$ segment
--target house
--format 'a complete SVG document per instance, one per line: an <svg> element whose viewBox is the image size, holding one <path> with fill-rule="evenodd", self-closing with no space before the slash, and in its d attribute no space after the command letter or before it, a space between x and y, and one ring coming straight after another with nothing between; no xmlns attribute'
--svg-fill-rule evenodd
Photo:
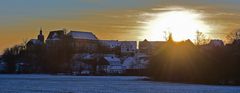
<svg viewBox="0 0 240 93"><path fill-rule="evenodd" d="M46 43L48 47L51 46L52 46L58 42L58 41L63 39L65 36L65 32L67 31L63 30L57 30L55 31L50 31L48 36L46 40Z"/></svg>
<svg viewBox="0 0 240 93"><path fill-rule="evenodd" d="M41 29L37 38L38 39L32 39L28 41L26 45L28 46L26 47L37 46L42 46L44 43L44 36L42 32L42 29Z"/></svg>
<svg viewBox="0 0 240 93"><path fill-rule="evenodd" d="M72 65L72 73L75 75L88 75L92 74L93 70L93 66L92 65L82 61L74 61Z"/></svg>
<svg viewBox="0 0 240 93"><path fill-rule="evenodd" d="M178 44L182 44L191 46L195 46L195 44L189 39L187 40L183 40L185 41L178 42Z"/></svg>
<svg viewBox="0 0 240 93"><path fill-rule="evenodd" d="M69 31L71 32L67 33L67 35L72 37L74 39L87 40L98 40L98 38L91 32L77 31Z"/></svg>
<svg viewBox="0 0 240 93"><path fill-rule="evenodd" d="M111 40L100 40L99 42L103 45L109 48L115 48L120 47L121 51L121 53L132 53L136 52L137 48L137 42L135 41L125 41Z"/></svg>
<svg viewBox="0 0 240 93"><path fill-rule="evenodd" d="M122 65L124 66L125 72L124 70L125 74L130 75L144 75L146 71L147 66L149 62L148 56L142 53L136 53L135 56L131 57L129 57L124 60Z"/></svg>
<svg viewBox="0 0 240 93"><path fill-rule="evenodd" d="M100 52L103 53L107 53L107 54L111 53L119 55L121 54L121 50L120 45L121 47L121 42L120 42L117 40L99 40L100 45L99 48Z"/></svg>
<svg viewBox="0 0 240 93"><path fill-rule="evenodd" d="M145 39L144 41L140 41L139 44L139 51L146 54L151 54L151 53L153 49L151 48L153 48L150 42Z"/></svg>
<svg viewBox="0 0 240 93"><path fill-rule="evenodd" d="M213 47L223 47L224 46L224 42L222 40L214 39L215 40L211 40L209 44L208 45L208 46Z"/></svg>
<svg viewBox="0 0 240 93"><path fill-rule="evenodd" d="M93 66L92 64L94 63L90 62L94 59L94 55L92 54L77 54L73 55L73 57L71 61L72 63L72 71L74 72L71 72L75 75L89 75L93 73Z"/></svg>
<svg viewBox="0 0 240 93"><path fill-rule="evenodd" d="M198 45L199 48L203 50L202 51L210 50L210 49L214 48L225 47L224 42L222 40L214 39L213 40L209 40L211 41L207 44L202 45ZM232 46L230 45L225 45L228 46Z"/></svg>
<svg viewBox="0 0 240 93"><path fill-rule="evenodd" d="M111 56L113 57L105 57L101 58L99 63L98 64L98 68L97 66L98 72L104 72L108 74L122 74L124 72L124 68L121 63L121 60L119 58L115 57Z"/></svg>
<svg viewBox="0 0 240 93"><path fill-rule="evenodd" d="M133 69L135 64L136 64L136 59L133 57L130 57L126 58L123 62L123 64L122 64L125 70L129 69Z"/></svg>
<svg viewBox="0 0 240 93"><path fill-rule="evenodd" d="M135 58L136 56L136 64L138 64L134 66L134 69L146 69L148 64L149 64L149 56L143 53L136 53Z"/></svg>
<svg viewBox="0 0 240 93"><path fill-rule="evenodd" d="M130 53L131 54L136 52L137 48L137 42L135 41L120 41L121 47L120 45L121 49L121 53L125 54L129 54Z"/></svg>
<svg viewBox="0 0 240 93"><path fill-rule="evenodd" d="M125 66L125 69L146 69L147 66L149 62L149 58L148 55L147 55L143 53L136 53L135 56L126 58L123 62L123 66Z"/></svg>
<svg viewBox="0 0 240 93"><path fill-rule="evenodd" d="M232 45L240 45L240 39L235 39L232 43Z"/></svg>
<svg viewBox="0 0 240 93"><path fill-rule="evenodd" d="M148 41L145 39L144 41L140 41L139 44L139 50L141 53L145 53L146 54L151 55L153 51L154 51L158 48L164 45L165 43L166 45L166 41Z"/></svg>
<svg viewBox="0 0 240 93"><path fill-rule="evenodd" d="M118 47L120 47L121 44L120 43L118 40L100 40L99 43L100 41L101 45L108 47L106 48L111 48L112 49Z"/></svg>
<svg viewBox="0 0 240 93"><path fill-rule="evenodd" d="M26 45L27 45L27 47L35 46L39 46L43 45L43 42L37 39L32 39L28 41Z"/></svg>
<svg viewBox="0 0 240 93"><path fill-rule="evenodd" d="M98 45L98 38L91 32L75 31L69 31L71 32L67 33L67 36L70 36L73 40L72 44L74 49L79 52L89 52L87 53L91 52L92 53L97 51Z"/></svg>
<svg viewBox="0 0 240 93"><path fill-rule="evenodd" d="M68 40L67 42L72 45L72 47L77 53L82 52L89 53L93 53L97 51L98 43L98 39L92 32L76 31L69 31L67 34L65 29L62 30L52 31L51 30L46 40L47 47L50 46L54 46L55 44L56 43L61 40ZM56 45L55 47L57 47Z"/></svg>

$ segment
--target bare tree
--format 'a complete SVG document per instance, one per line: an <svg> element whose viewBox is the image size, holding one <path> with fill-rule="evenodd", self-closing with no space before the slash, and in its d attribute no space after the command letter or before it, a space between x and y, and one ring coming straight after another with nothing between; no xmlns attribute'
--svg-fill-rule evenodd
<svg viewBox="0 0 240 93"><path fill-rule="evenodd" d="M231 33L229 33L226 37L226 41L228 42L232 42L237 39L240 39L240 29L239 29Z"/></svg>
<svg viewBox="0 0 240 93"><path fill-rule="evenodd" d="M164 32L164 36L163 36L166 41L169 39L169 32L165 31Z"/></svg>
<svg viewBox="0 0 240 93"><path fill-rule="evenodd" d="M2 56L3 59L6 63L7 61L8 71L8 72L13 73L15 72L15 66L17 61L25 56L25 52L26 48L24 45L16 45L10 48L7 48L4 52Z"/></svg>
<svg viewBox="0 0 240 93"><path fill-rule="evenodd" d="M197 31L196 34L196 45L203 45L208 43L209 41L209 40L205 34L199 31Z"/></svg>

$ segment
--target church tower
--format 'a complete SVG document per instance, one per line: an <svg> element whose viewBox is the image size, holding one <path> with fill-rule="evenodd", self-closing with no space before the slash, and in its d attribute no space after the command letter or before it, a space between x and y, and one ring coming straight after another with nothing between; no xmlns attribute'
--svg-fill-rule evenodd
<svg viewBox="0 0 240 93"><path fill-rule="evenodd" d="M42 42L43 44L44 42L44 35L42 33L42 28L41 28L38 36L38 40Z"/></svg>

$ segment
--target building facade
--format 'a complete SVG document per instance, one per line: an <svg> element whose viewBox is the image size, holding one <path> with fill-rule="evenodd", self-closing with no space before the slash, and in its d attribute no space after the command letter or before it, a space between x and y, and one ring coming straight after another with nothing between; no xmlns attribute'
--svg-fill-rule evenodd
<svg viewBox="0 0 240 93"><path fill-rule="evenodd" d="M137 42L135 41L120 41L121 46L120 44L121 49L121 53L126 54L131 53L135 53L137 49Z"/></svg>
<svg viewBox="0 0 240 93"><path fill-rule="evenodd" d="M145 39L144 41L140 41L139 44L139 50L141 53L145 53L146 54L151 55L153 51L158 50L156 49L164 45L165 43L166 45L166 41L148 41Z"/></svg>

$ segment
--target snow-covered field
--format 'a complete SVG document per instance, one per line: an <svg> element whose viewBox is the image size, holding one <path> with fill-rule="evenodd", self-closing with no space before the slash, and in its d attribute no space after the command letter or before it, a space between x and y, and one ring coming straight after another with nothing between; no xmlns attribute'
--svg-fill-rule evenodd
<svg viewBox="0 0 240 93"><path fill-rule="evenodd" d="M145 77L135 77L113 76L63 76L41 75L0 75L0 93L240 93L240 87L234 86L218 86L200 85L186 84L168 83L160 82L144 81L140 80Z"/></svg>

